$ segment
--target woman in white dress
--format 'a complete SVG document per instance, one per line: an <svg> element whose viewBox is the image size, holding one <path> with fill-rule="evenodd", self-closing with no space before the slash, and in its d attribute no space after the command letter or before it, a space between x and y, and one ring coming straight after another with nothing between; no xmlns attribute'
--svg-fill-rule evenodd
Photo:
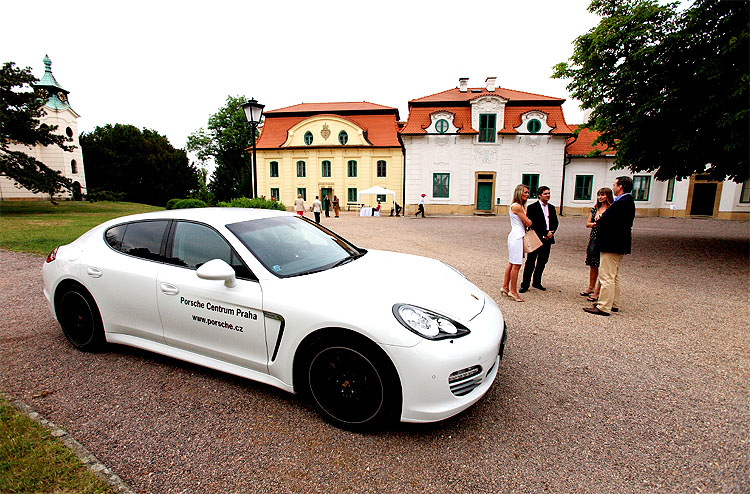
<svg viewBox="0 0 750 494"><path fill-rule="evenodd" d="M508 236L507 241L509 256L509 262L506 268L501 293L512 298L518 302L525 302L520 296L517 289L518 275L520 268L523 263L523 238L527 227L530 227L532 223L525 213L525 205L529 196L529 188L523 184L519 184L514 190L513 201L509 210L509 214L511 226L511 230Z"/></svg>

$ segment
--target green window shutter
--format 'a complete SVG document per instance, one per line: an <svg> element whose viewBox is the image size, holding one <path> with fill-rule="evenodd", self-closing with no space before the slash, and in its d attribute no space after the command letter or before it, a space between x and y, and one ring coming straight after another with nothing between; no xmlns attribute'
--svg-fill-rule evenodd
<svg viewBox="0 0 750 494"><path fill-rule="evenodd" d="M539 174L522 174L522 184L529 187L529 197L534 199L538 198L537 191L539 184Z"/></svg>
<svg viewBox="0 0 750 494"><path fill-rule="evenodd" d="M441 119L436 122L435 127L436 131L441 134L446 133L449 127L448 123L445 119Z"/></svg>
<svg viewBox="0 0 750 494"><path fill-rule="evenodd" d="M297 177L301 178L306 176L306 166L305 162L301 160L297 162Z"/></svg>
<svg viewBox="0 0 750 494"><path fill-rule="evenodd" d="M386 177L386 161L384 160L378 160L377 163L377 177Z"/></svg>
<svg viewBox="0 0 750 494"><path fill-rule="evenodd" d="M633 190L632 194L635 201L649 201L650 186L651 176L633 176Z"/></svg>
<svg viewBox="0 0 750 494"><path fill-rule="evenodd" d="M324 177L331 177L331 162L328 160L324 160L321 164L321 176Z"/></svg>
<svg viewBox="0 0 750 494"><path fill-rule="evenodd" d="M269 164L270 176L271 177L279 177L278 162L272 160Z"/></svg>
<svg viewBox="0 0 750 494"><path fill-rule="evenodd" d="M449 189L450 173L433 173L433 197L445 198L449 197Z"/></svg>
<svg viewBox="0 0 750 494"><path fill-rule="evenodd" d="M496 128L496 114L480 114L479 127L479 142L495 142Z"/></svg>
<svg viewBox="0 0 750 494"><path fill-rule="evenodd" d="M354 203L357 201L357 188L348 188L347 191L347 202Z"/></svg>
<svg viewBox="0 0 750 494"><path fill-rule="evenodd" d="M577 175L576 178L574 196L574 200L591 200L592 195L593 175Z"/></svg>
<svg viewBox="0 0 750 494"><path fill-rule="evenodd" d="M309 131L307 131L304 135L304 140L305 144L309 146L310 145L313 143L313 138L314 140L313 134Z"/></svg>
<svg viewBox="0 0 750 494"><path fill-rule="evenodd" d="M356 160L349 160L347 164L347 176L350 177L357 177L357 164Z"/></svg>
<svg viewBox="0 0 750 494"><path fill-rule="evenodd" d="M339 132L338 136L338 140L341 145L346 145L348 141L348 135L346 131L343 130Z"/></svg>

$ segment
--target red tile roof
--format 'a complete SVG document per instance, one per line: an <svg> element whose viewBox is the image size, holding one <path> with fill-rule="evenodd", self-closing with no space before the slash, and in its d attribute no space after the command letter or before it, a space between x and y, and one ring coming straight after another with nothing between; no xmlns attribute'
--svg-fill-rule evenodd
<svg viewBox="0 0 750 494"><path fill-rule="evenodd" d="M365 102L353 103L305 103L263 113L266 118L258 141L256 145L257 149L272 149L279 148L287 139L289 129L301 122L312 117L329 115L344 119L349 121L366 131L367 140L375 147L402 147L398 137L398 113L397 109ZM330 146L341 147L335 138Z"/></svg>
<svg viewBox="0 0 750 494"><path fill-rule="evenodd" d="M531 93L501 88L496 88L495 92L490 92L483 88L468 88L466 92L461 92L457 87L449 90L409 101L409 116L406 124L400 132L405 135L417 135L426 133L425 129L431 124L430 115L437 111L447 111L455 114L454 125L460 129L458 134L477 134L478 130L471 128L471 101L484 96L492 95L502 97L508 101L505 106L504 127L497 133L510 134L516 134L514 127L521 125L521 114L534 110L541 111L548 115L547 123L552 129L551 134L571 134L572 130L565 121L561 105L566 100Z"/></svg>
<svg viewBox="0 0 750 494"><path fill-rule="evenodd" d="M431 119L430 115L438 111L446 111L455 114L453 124L459 129L458 134L476 134L479 132L471 127L471 106L459 107L450 107L430 106L428 107L418 107L410 109L409 118L400 133L408 135L421 134L426 134L425 130L431 123Z"/></svg>
<svg viewBox="0 0 750 494"><path fill-rule="evenodd" d="M365 102L331 102L329 103L303 103L283 108L264 112L264 114L295 113L332 113L356 111L357 112L366 112L376 110L386 110L397 111L396 108Z"/></svg>
<svg viewBox="0 0 750 494"><path fill-rule="evenodd" d="M565 121L561 106L545 106L541 107L535 106L506 106L505 113L504 128L499 131L500 134L518 134L515 128L521 125L522 121L521 116L530 111L540 111L548 115L547 120L547 124L552 127L551 134L570 134L574 131Z"/></svg>
<svg viewBox="0 0 750 494"><path fill-rule="evenodd" d="M454 88L410 101L409 104L416 103L425 103L466 102L484 96L490 95L499 96L510 101L522 101L526 102L533 101L558 102L561 104L566 100L563 99L497 87L492 93L483 88L467 88L467 92L461 92L459 88Z"/></svg>
<svg viewBox="0 0 750 494"><path fill-rule="evenodd" d="M590 130L580 125L573 125L574 128L580 128L581 130L575 142L572 137L568 141L567 154L575 156L585 156L590 152L596 150L602 151L604 155L613 156L616 154L614 150L609 150L605 145L599 144L592 146L593 141L599 134L598 132Z"/></svg>

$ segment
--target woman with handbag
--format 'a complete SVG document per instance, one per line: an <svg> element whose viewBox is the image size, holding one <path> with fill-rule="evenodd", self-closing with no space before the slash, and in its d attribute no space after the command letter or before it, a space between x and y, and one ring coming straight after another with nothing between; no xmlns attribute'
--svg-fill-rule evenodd
<svg viewBox="0 0 750 494"><path fill-rule="evenodd" d="M525 205L529 195L529 188L523 184L519 184L515 188L513 196L513 200L509 210L509 214L511 226L511 230L508 236L507 241L509 256L509 262L506 268L501 293L513 299L518 302L525 302L518 292L518 275L520 268L523 263L523 239L525 234L526 228L531 226L532 222L525 214Z"/></svg>
<svg viewBox="0 0 750 494"><path fill-rule="evenodd" d="M598 231L594 220L598 214L603 213L613 202L613 191L609 188L605 187L597 190L597 201L590 211L590 214L586 223L586 227L591 229L589 242L587 247L585 264L589 266L589 287L584 291L580 292L580 295L587 297L587 300L594 302L598 299L599 294L600 284L597 282L598 276L600 257L597 242Z"/></svg>

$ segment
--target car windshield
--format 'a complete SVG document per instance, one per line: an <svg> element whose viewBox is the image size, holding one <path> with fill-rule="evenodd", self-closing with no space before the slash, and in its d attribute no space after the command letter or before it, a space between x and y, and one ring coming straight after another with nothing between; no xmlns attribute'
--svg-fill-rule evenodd
<svg viewBox="0 0 750 494"><path fill-rule="evenodd" d="M241 222L227 225L228 229L245 245L268 270L280 277L296 276L326 270L353 260L365 254L367 250L358 248L344 239L306 219L296 216L282 216Z"/></svg>

